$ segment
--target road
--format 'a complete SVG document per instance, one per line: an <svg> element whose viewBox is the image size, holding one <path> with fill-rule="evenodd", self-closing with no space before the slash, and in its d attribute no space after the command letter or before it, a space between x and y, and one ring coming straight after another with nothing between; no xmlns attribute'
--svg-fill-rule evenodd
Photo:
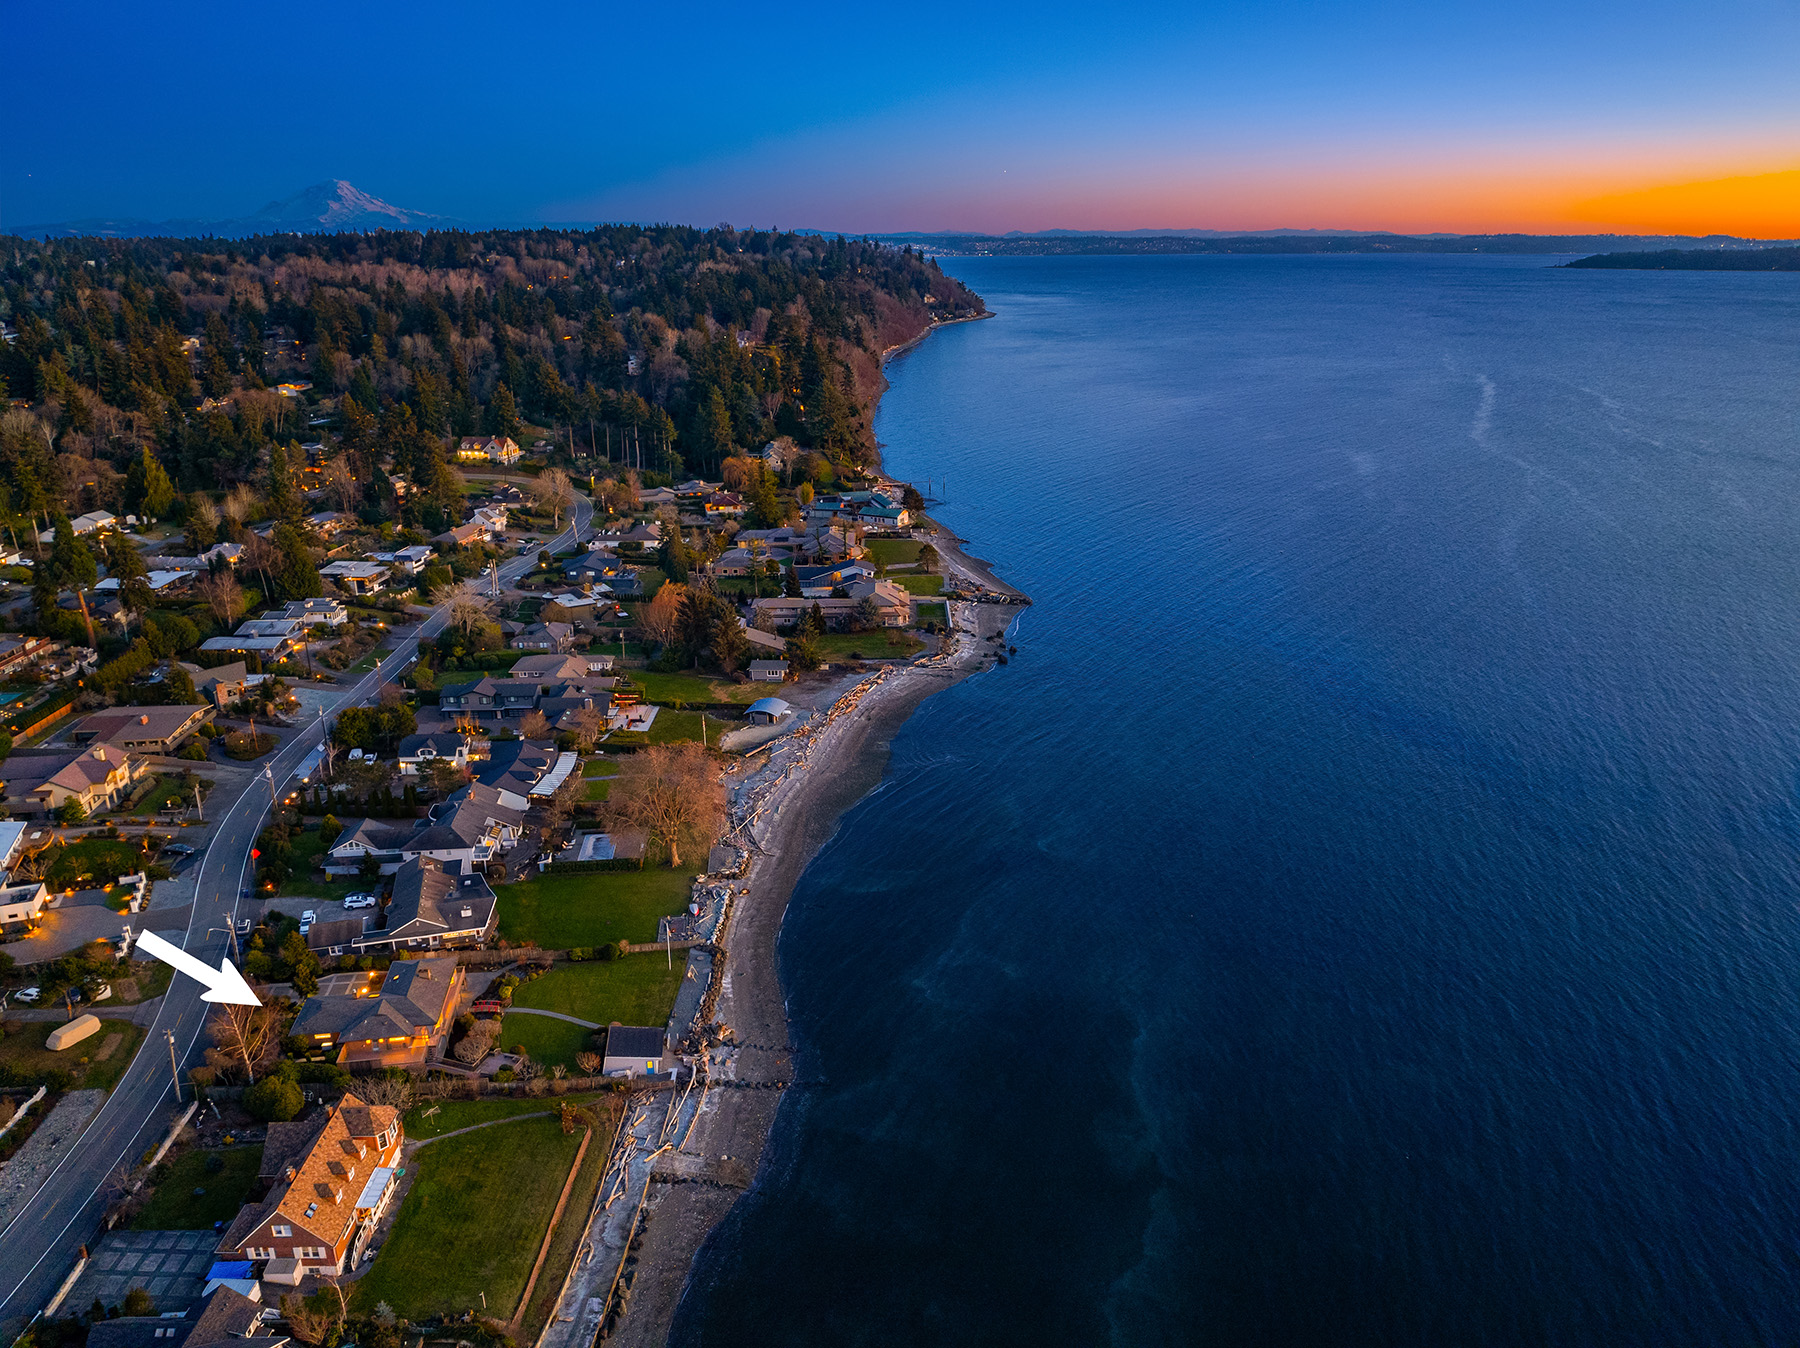
<svg viewBox="0 0 1800 1348"><path fill-rule="evenodd" d="M104 1104L40 1190L0 1235L0 1342L9 1342L46 1305L99 1225L113 1196L113 1176L157 1145L175 1117L169 1048L171 1035L184 1067L196 1059L209 1006L200 1000L201 986L178 975L162 1000L142 1048ZM181 947L215 966L225 954L240 895L249 882L249 854L273 798L323 736L303 729L268 762L271 780L250 786L225 808L200 863L195 900ZM371 701L384 683L403 672L416 653L418 642L441 631L448 619L447 603L395 644L393 651L362 679L335 697L326 714ZM578 495L570 525L546 546L553 552L573 545L592 517L592 502ZM511 585L535 565L535 551L500 567L502 583Z"/></svg>

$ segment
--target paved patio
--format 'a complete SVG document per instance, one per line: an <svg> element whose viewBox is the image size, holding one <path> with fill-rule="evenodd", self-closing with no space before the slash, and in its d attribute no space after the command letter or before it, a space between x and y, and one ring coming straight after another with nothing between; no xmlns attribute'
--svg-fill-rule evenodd
<svg viewBox="0 0 1800 1348"><path fill-rule="evenodd" d="M65 1304L71 1310L85 1311L97 1297L107 1307L118 1304L132 1287L144 1287L155 1302L157 1313L183 1310L200 1299L207 1271L215 1259L216 1235L210 1230L174 1231L115 1230L104 1235Z"/></svg>

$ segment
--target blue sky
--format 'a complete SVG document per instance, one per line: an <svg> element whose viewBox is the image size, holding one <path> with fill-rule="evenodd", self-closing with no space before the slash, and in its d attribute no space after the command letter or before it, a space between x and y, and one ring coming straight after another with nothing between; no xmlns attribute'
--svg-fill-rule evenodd
<svg viewBox="0 0 1800 1348"><path fill-rule="evenodd" d="M0 166L0 225L102 215L217 217L244 214L313 182L338 176L396 204L476 221L634 218L849 229L1216 227L1544 228L1578 221L1582 202L1672 184L1800 169L1800 10L1791 4L1526 3L1502 9L1434 4L986 5L924 14L882 7L369 5L35 4L1 0L10 62L10 125Z"/></svg>

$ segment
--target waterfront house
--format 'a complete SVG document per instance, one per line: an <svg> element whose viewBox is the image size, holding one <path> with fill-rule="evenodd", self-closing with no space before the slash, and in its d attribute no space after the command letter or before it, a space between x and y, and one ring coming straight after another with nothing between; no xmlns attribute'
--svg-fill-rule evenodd
<svg viewBox="0 0 1800 1348"><path fill-rule="evenodd" d="M79 746L98 743L140 753L168 754L215 714L211 705L115 706L88 716L71 731L70 738Z"/></svg>
<svg viewBox="0 0 1800 1348"><path fill-rule="evenodd" d="M348 1092L313 1122L269 1125L264 1154L265 1167L272 1161L280 1165L267 1198L242 1208L216 1249L222 1257L249 1260L295 1259L300 1273L338 1274L354 1264L392 1196L404 1136L399 1109L370 1105Z"/></svg>
<svg viewBox="0 0 1800 1348"><path fill-rule="evenodd" d="M667 1050L666 1033L663 1028L626 1026L613 1021L608 1028L602 1064L602 1075L634 1078L641 1075L652 1075L662 1072Z"/></svg>

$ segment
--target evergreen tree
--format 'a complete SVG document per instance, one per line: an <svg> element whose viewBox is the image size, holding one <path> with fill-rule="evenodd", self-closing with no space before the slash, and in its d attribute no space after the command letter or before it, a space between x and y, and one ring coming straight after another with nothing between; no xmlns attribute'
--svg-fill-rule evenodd
<svg viewBox="0 0 1800 1348"><path fill-rule="evenodd" d="M125 489L126 502L130 512L155 519L165 516L173 503L175 494L173 484L161 463L146 445L127 470Z"/></svg>
<svg viewBox="0 0 1800 1348"><path fill-rule="evenodd" d="M521 430L521 423L513 393L506 383L500 383L496 388L487 408L487 429L490 434L515 438Z"/></svg>
<svg viewBox="0 0 1800 1348"><path fill-rule="evenodd" d="M290 522L298 520L301 514L301 499L294 486L288 463L288 450L277 440L270 447L266 499L272 517L277 520Z"/></svg>

